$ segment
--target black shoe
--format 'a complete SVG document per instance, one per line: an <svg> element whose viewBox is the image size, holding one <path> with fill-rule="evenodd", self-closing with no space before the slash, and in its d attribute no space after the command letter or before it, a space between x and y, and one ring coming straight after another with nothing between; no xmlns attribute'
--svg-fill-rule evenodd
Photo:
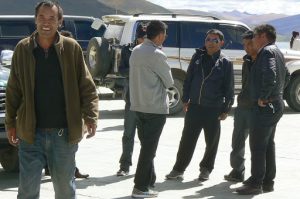
<svg viewBox="0 0 300 199"><path fill-rule="evenodd" d="M75 178L88 178L89 176L89 174L82 174L76 166L75 174Z"/></svg>
<svg viewBox="0 0 300 199"><path fill-rule="evenodd" d="M274 190L274 184L273 183L271 184L263 184L262 187L264 193L273 192Z"/></svg>
<svg viewBox="0 0 300 199"><path fill-rule="evenodd" d="M244 172L240 173L241 172L237 172L233 170L227 175L224 175L224 179L228 181L235 182L243 182L244 180Z"/></svg>
<svg viewBox="0 0 300 199"><path fill-rule="evenodd" d="M127 176L129 174L129 170L126 170L120 169L117 173L116 175L119 176Z"/></svg>
<svg viewBox="0 0 300 199"><path fill-rule="evenodd" d="M200 169L200 173L198 179L198 180L202 182L208 180L209 179L210 171L208 169L204 168L202 169Z"/></svg>
<svg viewBox="0 0 300 199"><path fill-rule="evenodd" d="M241 195L254 195L261 194L262 192L262 188L259 186L243 185L243 186L237 189L236 190L237 193Z"/></svg>

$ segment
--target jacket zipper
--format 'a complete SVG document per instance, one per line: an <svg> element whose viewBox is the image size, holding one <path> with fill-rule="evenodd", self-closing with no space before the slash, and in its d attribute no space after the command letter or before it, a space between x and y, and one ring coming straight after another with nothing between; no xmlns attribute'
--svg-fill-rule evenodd
<svg viewBox="0 0 300 199"><path fill-rule="evenodd" d="M211 75L213 71L216 67L216 64L211 70L209 74L208 74L206 78L204 78L204 72L203 67L201 68L202 72L202 79L203 79L200 87L200 91L198 103L200 105L201 98L202 96L202 92L203 86L205 82Z"/></svg>

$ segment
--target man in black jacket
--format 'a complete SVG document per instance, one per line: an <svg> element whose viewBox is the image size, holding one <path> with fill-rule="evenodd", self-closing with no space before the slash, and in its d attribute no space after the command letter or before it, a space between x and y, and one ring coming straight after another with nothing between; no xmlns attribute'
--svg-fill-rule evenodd
<svg viewBox="0 0 300 199"><path fill-rule="evenodd" d="M237 189L237 193L244 195L250 195L262 193L262 191L269 192L274 190L274 180L276 172L275 155L275 146L274 139L276 126L283 114L284 105L283 98L283 91L289 79L289 74L285 66L284 56L275 44L276 38L276 32L273 26L266 24L257 26L254 30L254 44L258 52L257 58L251 70L250 77L250 93L251 99L255 102L255 106L252 112L252 117L253 123L250 129L251 170L251 177L242 183L245 185Z"/></svg>
<svg viewBox="0 0 300 199"><path fill-rule="evenodd" d="M186 112L185 121L179 148L177 155L177 159L172 171L165 177L168 179L173 179L182 178L185 170L190 162L196 146L197 140L202 129L204 129L206 148L204 156L200 164L200 170L199 181L203 181L208 180L210 174L213 169L220 136L220 120L226 119L228 113L233 103L234 99L233 67L231 62L222 54L220 50L224 43L224 37L222 32L213 28L207 32L205 43L205 48L201 49L196 49L196 52L193 56L188 69L186 78L184 82L183 95L184 111Z"/></svg>
<svg viewBox="0 0 300 199"><path fill-rule="evenodd" d="M254 48L252 38L253 40L253 31L249 30L242 35L244 48L247 54L243 58L244 62L242 68L242 88L241 92L237 95L237 106L235 110L234 117L234 127L232 137L232 151L230 155L230 163L232 170L229 174L224 176L224 179L228 181L240 182L244 181L245 165L244 166L245 158L244 160L245 148L245 141L248 136L251 123L251 115L253 104L250 97L249 88L249 77L252 65L256 59L257 54L257 50Z"/></svg>

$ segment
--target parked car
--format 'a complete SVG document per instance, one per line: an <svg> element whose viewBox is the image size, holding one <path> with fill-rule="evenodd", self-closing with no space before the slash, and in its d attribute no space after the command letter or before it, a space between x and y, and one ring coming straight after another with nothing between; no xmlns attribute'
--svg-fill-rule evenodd
<svg viewBox="0 0 300 199"><path fill-rule="evenodd" d="M101 27L104 22L107 26L102 37L95 37L90 40L87 50L86 62L96 83L100 85L108 87L116 93L122 93L123 91L121 82L123 77L119 73L120 53L123 46L134 41L137 27L141 23L146 23L152 20L160 20L164 22L168 25L167 34L168 36L163 45L163 50L168 57L168 62L171 67L173 77L175 82L173 87L169 89L170 107L170 113L173 114L182 110L182 102L181 102L183 83L191 57L194 53L196 48L204 46L204 42L207 30L214 28L220 30L224 33L225 41L222 51L233 62L235 82L235 93L239 92L241 88L241 80L242 58L245 54L243 47L241 34L250 28L243 23L236 21L221 20L217 18L208 16L183 15L173 14L137 14L133 15L106 15L102 17L102 20L98 19L91 25L95 28ZM300 111L300 60L300 52L291 50L282 50L285 57L287 66L292 76L291 80L285 91L285 98L289 106L296 111Z"/></svg>
<svg viewBox="0 0 300 199"><path fill-rule="evenodd" d="M4 67L0 64L0 162L5 171L18 171L18 149L15 147L9 144L8 141L6 134L4 123L5 117L5 90L9 74L9 69Z"/></svg>
<svg viewBox="0 0 300 199"><path fill-rule="evenodd" d="M206 16L197 16L170 14L138 14L134 15L106 15L102 17L102 22L108 25L104 33L103 37L95 37L90 40L87 51L87 58L86 62L96 82L100 85L104 85L110 88L117 93L122 93L122 88L120 82L123 78L118 72L121 48L126 44L131 43L135 40L136 30L140 23L146 23L152 20L161 20L166 23L168 27L167 32L168 36L163 45L162 49L168 57L168 62L171 67L174 80L174 86L168 90L170 101L170 113L173 114L182 110L182 102L181 102L183 83L190 60L195 51L195 48L203 47L207 31L214 28L223 31L225 38L225 43L223 51L234 63L235 73L235 79L236 91L241 90L241 74L242 58L245 53L243 49L242 39L241 34L250 29L248 26L240 22L235 21L221 20L214 17ZM101 25L100 21L96 20L93 25L97 29L97 24Z"/></svg>
<svg viewBox="0 0 300 199"><path fill-rule="evenodd" d="M35 19L33 15L0 15L0 52L3 50L13 50L17 43L23 38L31 34L36 28L35 23ZM64 15L64 18L61 30L65 30L70 31L81 46L84 52L86 51L89 40L93 37L97 37L102 36L106 26L103 26L97 31L90 26L96 18L85 16L76 16Z"/></svg>

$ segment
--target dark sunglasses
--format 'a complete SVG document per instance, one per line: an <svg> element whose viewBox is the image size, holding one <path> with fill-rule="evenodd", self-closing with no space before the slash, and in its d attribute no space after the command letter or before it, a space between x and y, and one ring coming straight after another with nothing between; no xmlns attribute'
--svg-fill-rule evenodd
<svg viewBox="0 0 300 199"><path fill-rule="evenodd" d="M205 41L207 42L211 42L217 44L220 42L220 39L215 38L211 39L213 38L206 38Z"/></svg>

